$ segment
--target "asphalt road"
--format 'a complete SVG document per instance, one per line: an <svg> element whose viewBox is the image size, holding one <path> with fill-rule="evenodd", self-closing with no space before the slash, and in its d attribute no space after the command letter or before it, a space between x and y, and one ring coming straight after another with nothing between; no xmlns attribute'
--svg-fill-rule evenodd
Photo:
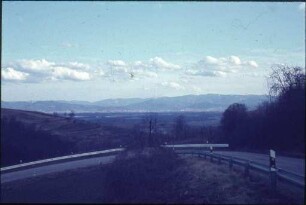
<svg viewBox="0 0 306 205"><path fill-rule="evenodd" d="M1 183L4 183L22 179L33 177L37 176L56 172L60 172L72 169L87 167L102 164L106 164L111 162L115 159L115 155L111 156L103 156L92 158L82 159L73 161L63 162L55 164L48 165L44 165L40 167L30 168L28 169L1 174Z"/></svg>
<svg viewBox="0 0 306 205"><path fill-rule="evenodd" d="M300 175L305 176L305 159L302 159L289 157L277 156L276 154L276 165L277 167ZM253 153L244 152L224 151L214 151L214 153L217 153L222 154L227 156L231 156L239 158L256 162L265 165L269 166L269 155Z"/></svg>

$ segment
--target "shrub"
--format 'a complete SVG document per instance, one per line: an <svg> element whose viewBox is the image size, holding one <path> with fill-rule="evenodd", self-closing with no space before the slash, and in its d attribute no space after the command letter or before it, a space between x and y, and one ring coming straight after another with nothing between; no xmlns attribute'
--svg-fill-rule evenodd
<svg viewBox="0 0 306 205"><path fill-rule="evenodd" d="M177 166L180 161L175 154L168 150L160 148L146 148L140 153L131 152L122 153L112 165L108 168L104 182L107 188L106 193L108 202L152 202L162 198L163 194L162 190L166 190L166 187L171 183L167 183L171 178L170 176L172 172ZM133 157L129 157L132 153Z"/></svg>

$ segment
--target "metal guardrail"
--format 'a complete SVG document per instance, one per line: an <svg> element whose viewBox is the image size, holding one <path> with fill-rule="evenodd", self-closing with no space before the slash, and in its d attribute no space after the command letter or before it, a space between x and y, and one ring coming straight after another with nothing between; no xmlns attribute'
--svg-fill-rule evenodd
<svg viewBox="0 0 306 205"><path fill-rule="evenodd" d="M287 182L288 182L294 185L299 187L304 188L305 185L304 182L297 180L294 179L282 174L278 172L277 175L279 179L284 181Z"/></svg>
<svg viewBox="0 0 306 205"><path fill-rule="evenodd" d="M213 147L217 147L221 148L219 147L226 148L230 146L227 144L178 144L176 145L162 145L162 147L173 148L202 148L207 147L205 148Z"/></svg>
<svg viewBox="0 0 306 205"><path fill-rule="evenodd" d="M224 155L220 154L210 153L206 151L203 151L191 149L183 149L185 150L176 149L175 151L179 154L187 154L201 156L205 158L210 157L212 162L213 159L217 159L220 164L222 161L226 161L229 163L229 167L232 168L233 164L236 164L245 167L245 175L249 175L249 170L251 169L262 172L267 174L271 174L270 168L268 166L251 161L234 157ZM120 152L124 150L124 148L116 148L112 149L100 151L71 155L41 160L10 166L1 168L1 173L15 171L19 169L28 168L39 165L44 165L52 163L56 163L67 160L80 159L85 157L89 157L103 155L113 153ZM276 171L277 178L283 181L288 182L299 187L304 188L305 186L305 177L292 172L287 171L279 168L277 168ZM191 145L186 148L195 148L198 146ZM170 148L174 147L172 145L164 147ZM185 146L181 145L181 146L175 148L182 148Z"/></svg>
<svg viewBox="0 0 306 205"><path fill-rule="evenodd" d="M229 163L230 168L232 168L233 164L235 164L246 167L245 168L245 175L249 175L249 170L253 169L253 170L261 172L270 175L270 177L273 176L269 174L271 174L270 167L266 165L255 162L248 160L242 159L235 157L228 156L220 154L211 153L206 151L188 150L174 150L179 154L187 154L196 155L200 157L204 157L205 158L210 157L211 161L215 159L220 163L222 162L220 161L225 161ZM276 179L280 179L282 181L290 183L298 187L303 188L305 187L305 177L295 173L291 172L278 168L276 170Z"/></svg>
<svg viewBox="0 0 306 205"><path fill-rule="evenodd" d="M296 173L291 172L284 170L280 168L278 168L278 172L282 174L289 175L293 177L299 178L303 177L304 179L304 177Z"/></svg>
<svg viewBox="0 0 306 205"><path fill-rule="evenodd" d="M261 164L256 163L252 162L250 162L251 169L252 168L255 170L265 173L269 173L270 171L271 170L267 167Z"/></svg>
<svg viewBox="0 0 306 205"><path fill-rule="evenodd" d="M72 160L79 159L86 157L98 156L108 154L120 152L124 150L124 148L117 148L113 149L105 150L92 152L77 154L64 156L52 158L41 160L31 162L20 164L10 166L1 168L1 173L12 171L14 171L25 168L28 168L39 165L44 165L56 162L56 163L68 160Z"/></svg>

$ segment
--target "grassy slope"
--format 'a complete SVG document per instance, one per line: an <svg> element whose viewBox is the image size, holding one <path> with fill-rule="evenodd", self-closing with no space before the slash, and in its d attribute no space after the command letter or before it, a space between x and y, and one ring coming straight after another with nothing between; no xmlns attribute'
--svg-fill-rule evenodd
<svg viewBox="0 0 306 205"><path fill-rule="evenodd" d="M77 148L81 149L85 149L86 146L90 144L90 141L95 141L95 145L107 146L117 130L110 128L107 126L99 124L90 123L78 120L70 120L63 117L37 112L19 110L7 109L1 108L1 118L6 118L8 119L13 117L17 120L29 125L34 125L38 128L49 132L52 134L57 135L61 140L71 142L78 142Z"/></svg>
<svg viewBox="0 0 306 205"><path fill-rule="evenodd" d="M151 150L147 150L139 155L131 152L127 155L121 156L115 163L101 167L93 167L29 179L17 182L3 184L2 189L2 198L3 202L92 202L125 202L143 203L147 202L166 203L248 203L255 204L270 203L274 204L285 203L296 203L303 204L303 192L296 192L292 189L282 185L277 194L273 195L270 191L267 179L259 175L252 174L252 179L248 180L242 177L242 173L238 170L229 171L227 165L218 165L205 160L196 158L180 159L171 154L166 152L160 153Z"/></svg>
<svg viewBox="0 0 306 205"><path fill-rule="evenodd" d="M1 108L1 147L4 152L1 158L1 166L9 166L17 163L21 160L24 162L32 161L59 156L75 153L80 153L117 147L124 144L128 138L123 134L124 130L115 128L104 124L100 124L90 123L74 119L68 119L63 117L37 112L9 109L5 109ZM14 119L18 122L12 124L10 119ZM18 124L25 125L18 129ZM51 146L53 141L55 146ZM10 149L5 151L4 147L5 148ZM15 129L17 125L17 130Z"/></svg>
<svg viewBox="0 0 306 205"><path fill-rule="evenodd" d="M79 137L78 132L85 130L94 130L95 132L82 133L87 137L91 137L92 133L96 133L103 132L103 130L100 126L92 124L86 123L77 122L72 120L69 120L63 117L37 112L19 110L7 109L1 108L1 118L10 118L14 117L18 120L26 124L34 124L38 127L43 130L49 131L54 134L65 137L65 140L70 139L77 138Z"/></svg>

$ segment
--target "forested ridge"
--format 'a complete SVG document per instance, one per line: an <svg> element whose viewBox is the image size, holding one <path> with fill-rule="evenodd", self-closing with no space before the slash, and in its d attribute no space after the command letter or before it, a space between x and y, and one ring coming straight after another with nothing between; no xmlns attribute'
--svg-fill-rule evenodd
<svg viewBox="0 0 306 205"><path fill-rule="evenodd" d="M260 104L254 111L248 111L246 106L243 104L233 104L228 107L223 114L221 121L222 139L230 144L232 148L242 148L244 147L254 149L269 149L271 148L282 151L288 151L305 152L305 142L304 138L305 134L305 73L302 68L298 67L278 66L273 68L268 80L270 87L271 100Z"/></svg>

